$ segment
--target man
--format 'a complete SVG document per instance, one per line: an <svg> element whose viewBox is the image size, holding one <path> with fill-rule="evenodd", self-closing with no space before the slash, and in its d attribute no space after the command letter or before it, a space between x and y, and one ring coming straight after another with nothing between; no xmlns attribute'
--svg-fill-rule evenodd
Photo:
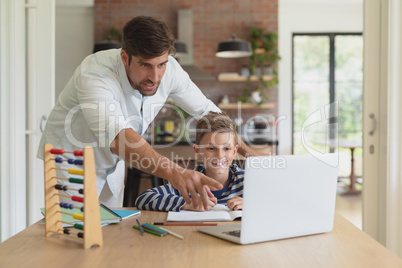
<svg viewBox="0 0 402 268"><path fill-rule="evenodd" d="M210 111L221 111L211 101L207 99L171 55L174 51L174 38L165 24L150 17L139 16L134 18L124 26L122 48L98 52L87 57L76 70L62 92L48 119L38 152L38 157L43 158L43 144L49 143L58 148L68 151L80 149L87 145L94 147L97 179L97 187L100 202L112 206L122 206L124 187L124 159L130 166L166 179L182 193L185 201L197 207L199 203L198 193L206 208L209 197L213 197L209 187L221 189L223 185L198 172L184 169L159 154L141 137L162 107L168 97L172 98L180 107L191 115L199 118ZM242 154L255 154L243 142L238 150ZM135 159L147 159L148 166L141 166ZM58 176L69 177L62 171L58 171Z"/></svg>

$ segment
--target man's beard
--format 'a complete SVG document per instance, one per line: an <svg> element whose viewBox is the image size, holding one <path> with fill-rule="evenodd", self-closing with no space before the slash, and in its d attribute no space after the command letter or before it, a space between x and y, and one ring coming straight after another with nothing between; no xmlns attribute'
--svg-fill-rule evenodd
<svg viewBox="0 0 402 268"><path fill-rule="evenodd" d="M150 96L154 95L157 91L160 84L160 81L156 83L151 82L153 81L148 80L144 80L139 83L136 83L132 81L133 87L139 91L141 95L146 96ZM155 89L151 90L146 88L144 85L144 83L147 84L156 84L156 85Z"/></svg>

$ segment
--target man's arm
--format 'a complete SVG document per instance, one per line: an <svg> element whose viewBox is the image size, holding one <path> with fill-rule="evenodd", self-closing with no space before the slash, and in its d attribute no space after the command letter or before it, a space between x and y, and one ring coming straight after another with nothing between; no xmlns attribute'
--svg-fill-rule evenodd
<svg viewBox="0 0 402 268"><path fill-rule="evenodd" d="M208 192L203 185L210 187L214 190L223 188L223 185L199 172L185 169L176 164L165 157L159 154L137 133L131 129L122 129L111 144L110 147L112 152L122 158L131 166L138 169L169 181L173 187L180 191L187 204L193 203L195 207L198 207L199 201L197 193L198 192L205 207L208 207ZM190 194L192 198L188 195Z"/></svg>

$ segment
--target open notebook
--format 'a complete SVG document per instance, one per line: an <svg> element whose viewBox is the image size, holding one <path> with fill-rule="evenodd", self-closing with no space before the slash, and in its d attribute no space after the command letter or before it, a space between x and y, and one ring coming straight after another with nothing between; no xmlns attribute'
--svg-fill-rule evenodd
<svg viewBox="0 0 402 268"><path fill-rule="evenodd" d="M168 214L167 221L232 221L242 216L242 210L235 211L231 211L226 205L216 204L211 210L203 212L199 212L183 210L179 212L174 212L170 211Z"/></svg>

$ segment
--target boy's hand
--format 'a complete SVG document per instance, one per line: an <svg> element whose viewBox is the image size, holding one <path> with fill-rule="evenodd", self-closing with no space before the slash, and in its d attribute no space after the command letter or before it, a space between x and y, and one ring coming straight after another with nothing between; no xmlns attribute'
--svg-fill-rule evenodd
<svg viewBox="0 0 402 268"><path fill-rule="evenodd" d="M241 210L242 208L243 202L243 198L238 196L235 197L231 199L227 202L227 205L230 210Z"/></svg>
<svg viewBox="0 0 402 268"><path fill-rule="evenodd" d="M206 207L203 206L205 205L201 202L198 206L195 206L195 203L189 203L191 204L185 203L185 205L180 209L184 210L197 211L207 211L214 207L217 203L217 198L215 197L207 186L204 186L205 190L207 193L208 199L208 203Z"/></svg>

